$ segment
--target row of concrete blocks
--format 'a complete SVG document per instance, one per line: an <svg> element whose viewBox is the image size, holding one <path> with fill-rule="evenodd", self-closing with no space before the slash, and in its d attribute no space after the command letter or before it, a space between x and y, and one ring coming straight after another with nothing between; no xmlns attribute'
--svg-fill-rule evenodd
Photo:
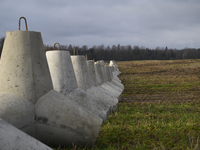
<svg viewBox="0 0 200 150"><path fill-rule="evenodd" d="M117 76L120 73L117 64L111 60L109 65L105 65L103 61L94 62L90 60L87 62L84 56L70 56L69 51L51 51L45 52L42 39L40 32L28 31L7 31L4 43L0 64L0 147L3 149L51 149L42 143L53 146L67 146L72 144L86 146L92 146L94 145L102 124L108 117L110 112L115 112L117 108L118 100L124 89L123 85Z"/></svg>

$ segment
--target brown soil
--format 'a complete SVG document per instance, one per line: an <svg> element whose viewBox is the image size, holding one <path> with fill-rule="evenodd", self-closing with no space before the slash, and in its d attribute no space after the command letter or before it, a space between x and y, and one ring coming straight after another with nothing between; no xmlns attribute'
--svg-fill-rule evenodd
<svg viewBox="0 0 200 150"><path fill-rule="evenodd" d="M157 103L168 102L172 103L189 102L195 102L193 103L199 102L200 98L200 59L193 59L191 60L171 60L159 61L155 60L149 61L132 61L118 62L119 69L122 73L118 76L121 80L125 87L124 93L122 94L120 102L124 102L151 103ZM154 87L154 85L160 85L160 87Z"/></svg>

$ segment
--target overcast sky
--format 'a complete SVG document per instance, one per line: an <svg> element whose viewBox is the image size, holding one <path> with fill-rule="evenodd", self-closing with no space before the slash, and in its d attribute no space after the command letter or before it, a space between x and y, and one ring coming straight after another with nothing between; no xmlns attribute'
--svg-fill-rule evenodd
<svg viewBox="0 0 200 150"><path fill-rule="evenodd" d="M147 48L166 47L180 49L188 47L189 48L200 48L200 0L0 0L0 38L5 36L6 31L11 31L18 30L18 19L22 16L26 17L29 31L36 31L41 32L44 44L53 45L56 41L63 45L67 45L71 44L77 46L87 45L89 48L95 45L96 46L103 44L106 46L119 45L143 46ZM25 30L24 22L21 22L21 30Z"/></svg>

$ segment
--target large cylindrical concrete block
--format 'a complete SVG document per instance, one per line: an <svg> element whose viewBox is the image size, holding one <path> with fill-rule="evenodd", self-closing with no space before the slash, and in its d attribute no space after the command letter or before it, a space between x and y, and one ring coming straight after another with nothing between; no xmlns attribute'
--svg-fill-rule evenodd
<svg viewBox="0 0 200 150"><path fill-rule="evenodd" d="M45 52L41 34L40 32L28 31L11 31L13 32L8 31L6 34L0 62L0 92L7 92L14 93L34 103L42 96L48 92L53 89L53 87L45 55Z"/></svg>

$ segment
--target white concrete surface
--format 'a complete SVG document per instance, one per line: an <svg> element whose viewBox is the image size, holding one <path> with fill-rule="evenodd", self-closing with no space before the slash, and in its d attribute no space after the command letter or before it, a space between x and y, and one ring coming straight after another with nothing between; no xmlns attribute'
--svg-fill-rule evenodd
<svg viewBox="0 0 200 150"><path fill-rule="evenodd" d="M52 80L54 89L59 92L65 94L70 92L74 90L78 87L72 64L70 56L70 53L67 51L56 50L54 51L47 51L46 54L48 64Z"/></svg>
<svg viewBox="0 0 200 150"><path fill-rule="evenodd" d="M72 64L74 69L75 75L77 81L78 87L84 90L85 91L90 87L92 86L92 82L88 72L87 67L85 56L84 56L78 55L80 56L71 56Z"/></svg>
<svg viewBox="0 0 200 150"><path fill-rule="evenodd" d="M39 141L30 136L16 128L7 122L0 118L0 149L3 150L54 150Z"/></svg>
<svg viewBox="0 0 200 150"><path fill-rule="evenodd" d="M63 146L71 145L73 141L77 145L88 145L92 146L94 145L100 129L103 120L80 106L76 103L69 100L64 95L53 90L53 84L51 78L50 73L45 54L45 52L40 32L28 31L13 31L11 32L7 32L4 44L0 65L0 93L0 113L1 117L15 126L50 145L58 146L62 145ZM34 124L32 122L34 118Z"/></svg>
<svg viewBox="0 0 200 150"><path fill-rule="evenodd" d="M94 145L99 132L103 120L93 114L82 107L76 103L71 101L62 94L52 89L50 92L43 96L39 99L35 106L37 124L36 125L36 138L45 143L54 146L59 145L63 146L72 145L72 144L85 146L87 145L92 146Z"/></svg>
<svg viewBox="0 0 200 150"><path fill-rule="evenodd" d="M103 75L103 80L104 82L101 86L106 89L109 89L116 92L118 95L119 97L121 95L122 91L119 87L116 86L109 82L108 83L108 79L105 67L104 61L100 61L102 73Z"/></svg>
<svg viewBox="0 0 200 150"><path fill-rule="evenodd" d="M31 124L35 122L35 114L34 105L29 101L15 94L11 93L4 92L0 92L0 118L4 119L6 121L16 127L20 129Z"/></svg>
<svg viewBox="0 0 200 150"><path fill-rule="evenodd" d="M0 62L0 92L8 92L16 94L32 102L32 103L36 103L38 99L52 89L53 87L48 67L45 55L45 52L41 34L40 32L28 31L7 31L5 39L3 49Z"/></svg>
<svg viewBox="0 0 200 150"><path fill-rule="evenodd" d="M114 66L115 71L117 74L118 75L121 73L118 68L118 67L117 63L113 60L111 60L109 64L109 66Z"/></svg>
<svg viewBox="0 0 200 150"><path fill-rule="evenodd" d="M122 85L119 81L118 83L115 79L112 79L112 74L110 66L105 65L106 73L107 73L108 81L110 82L121 89L121 92L123 92L124 88L123 83Z"/></svg>
<svg viewBox="0 0 200 150"><path fill-rule="evenodd" d="M111 96L107 91L98 86L97 87L96 75L94 66L94 62L92 60L88 60L87 63L88 71L90 75L93 85L94 86L92 86L88 89L86 90L87 92L92 94L93 95L94 95L101 100L107 104L111 106L112 113L113 111L114 113L117 109L118 99L115 99L117 98Z"/></svg>
<svg viewBox="0 0 200 150"><path fill-rule="evenodd" d="M106 116L108 116L111 108L110 105L107 104L103 101L98 98L94 95L92 95L86 91L88 90L86 89L89 89L92 85L93 84L88 71L85 57L83 56L71 56L72 64L74 69L75 75L77 81L78 87L85 91L91 96L94 97L96 104L97 102L96 106L100 107L98 109L103 112L106 112Z"/></svg>
<svg viewBox="0 0 200 150"><path fill-rule="evenodd" d="M50 70L51 76L53 83L54 89L59 92L65 95L70 100L75 102L94 114L103 119L104 121L108 119L109 113L107 113L107 105L105 108L105 104L101 102L95 97L86 92L78 87L71 59L70 54L68 51L48 51L46 54L48 63Z"/></svg>
<svg viewBox="0 0 200 150"><path fill-rule="evenodd" d="M115 98L119 99L120 95L121 94L106 84L104 84L103 74L101 69L101 65L100 62L96 62L94 63L96 76L97 82L97 83L100 87L109 92L110 95L115 97ZM104 86L105 87L102 86L103 84Z"/></svg>

